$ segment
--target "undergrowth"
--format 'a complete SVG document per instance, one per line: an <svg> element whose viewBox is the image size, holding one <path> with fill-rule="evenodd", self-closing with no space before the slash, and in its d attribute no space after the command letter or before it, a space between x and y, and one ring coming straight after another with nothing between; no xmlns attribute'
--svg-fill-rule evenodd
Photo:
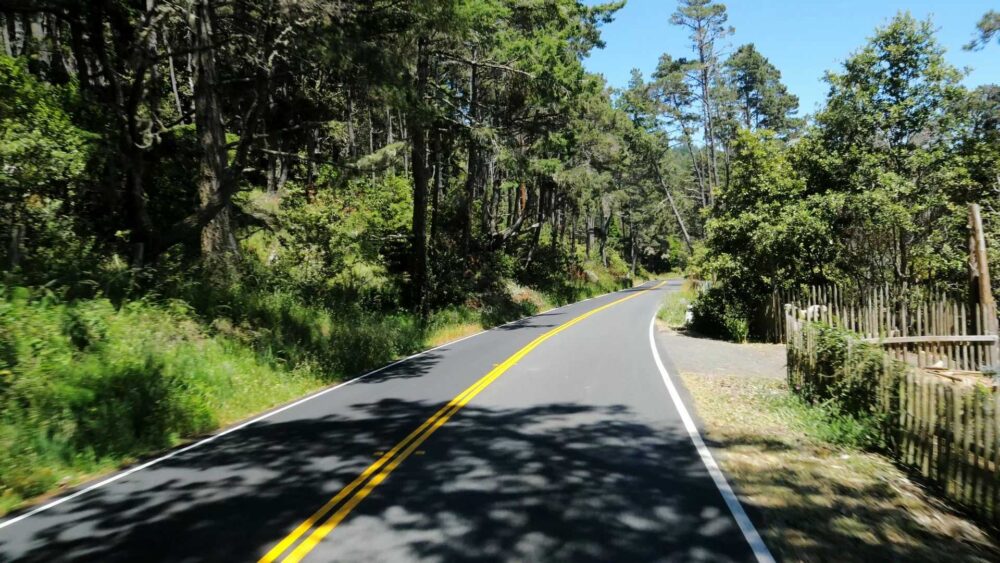
<svg viewBox="0 0 1000 563"><path fill-rule="evenodd" d="M24 288L1 288L0 293L0 495L0 509L8 509L33 496L91 473L128 461L140 455L176 444L182 437L196 435L303 394L323 383L321 377L311 364L304 362L293 367L222 334L212 335L200 326L185 303L134 301L117 308L105 298L67 301L49 292L32 292Z"/></svg>
<svg viewBox="0 0 1000 563"><path fill-rule="evenodd" d="M876 417L869 415L848 413L835 403L831 402L811 404L798 396L789 394L775 400L773 406L776 411L785 415L787 420L808 435L824 442L840 446L869 450L878 449L881 445L881 433Z"/></svg>
<svg viewBox="0 0 1000 563"><path fill-rule="evenodd" d="M171 297L148 292L145 297L111 299L98 295L83 297L74 292L0 284L0 514L21 506L29 499L120 466L346 378L426 348L553 307L568 300L592 296L621 287L616 283L574 283L553 296L508 281L495 290L430 313L425 319L401 309L378 310L345 302L319 303L293 290L243 277L232 283L190 284L165 290Z"/></svg>

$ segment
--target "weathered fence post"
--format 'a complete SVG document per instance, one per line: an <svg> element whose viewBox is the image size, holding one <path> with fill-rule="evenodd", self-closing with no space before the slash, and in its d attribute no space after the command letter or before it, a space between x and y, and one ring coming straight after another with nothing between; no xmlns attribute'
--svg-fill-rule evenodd
<svg viewBox="0 0 1000 563"><path fill-rule="evenodd" d="M978 333L982 335L1000 335L1000 320L998 320L996 303L992 291L985 238L980 208L979 204L971 203L969 207L969 263L970 285L970 301L979 314ZM995 342L984 350L985 362L992 367L1000 360L1000 342Z"/></svg>
<svg viewBox="0 0 1000 563"><path fill-rule="evenodd" d="M970 244L970 283L977 302L986 305L991 305L995 303L992 292L987 256L985 238L979 204L971 203L969 207Z"/></svg>

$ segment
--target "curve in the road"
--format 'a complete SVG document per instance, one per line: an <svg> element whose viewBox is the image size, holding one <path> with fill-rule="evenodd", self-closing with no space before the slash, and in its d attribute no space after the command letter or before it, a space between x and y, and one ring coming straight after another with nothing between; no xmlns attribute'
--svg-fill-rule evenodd
<svg viewBox="0 0 1000 563"><path fill-rule="evenodd" d="M355 480L341 490L312 515L304 521L260 559L258 563L273 563L306 533L312 530L308 537L281 561L288 563L298 563L325 537L366 497L429 437L476 396L538 346L559 333L602 311L639 296L642 292L638 292L586 312L546 332L516 352L454 398L359 475ZM352 493L351 497L331 516L319 526L314 526ZM648 288L644 288L643 292L663 287L666 280Z"/></svg>
<svg viewBox="0 0 1000 563"><path fill-rule="evenodd" d="M296 552L314 561L665 561L768 561L770 557L704 444L667 371L674 370L667 351L650 331L649 318L662 304L661 292L676 290L677 281L653 291L652 283L556 309L418 354L286 406L204 440L112 476L0 524L0 561L254 561L271 551L276 559ZM327 499L327 509L296 528L297 523ZM274 545L292 536L280 550Z"/></svg>

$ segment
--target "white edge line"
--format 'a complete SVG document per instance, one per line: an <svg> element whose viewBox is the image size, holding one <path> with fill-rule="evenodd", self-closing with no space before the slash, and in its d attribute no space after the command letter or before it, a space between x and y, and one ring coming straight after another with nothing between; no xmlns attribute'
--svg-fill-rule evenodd
<svg viewBox="0 0 1000 563"><path fill-rule="evenodd" d="M236 432L262 420L266 419L336 390L443 347L450 346L505 326L529 319L537 315L531 315L502 324L422 351L403 358L331 387L326 388L281 407L274 409L256 417L162 456L125 470L70 494L41 505L22 514L0 522L0 529L6 528L27 518L50 509L131 475L142 470L214 441L229 434ZM618 290L594 297L584 301L624 291ZM576 303L570 303L544 312L551 312Z"/></svg>
<svg viewBox="0 0 1000 563"><path fill-rule="evenodd" d="M693 419L684 404L676 387L664 365L659 354L654 336L656 315L650 320L649 337L653 358L669 393L674 406L680 415L686 430L707 470L724 500L739 528L759 563L775 563L774 558L742 506L701 435Z"/></svg>

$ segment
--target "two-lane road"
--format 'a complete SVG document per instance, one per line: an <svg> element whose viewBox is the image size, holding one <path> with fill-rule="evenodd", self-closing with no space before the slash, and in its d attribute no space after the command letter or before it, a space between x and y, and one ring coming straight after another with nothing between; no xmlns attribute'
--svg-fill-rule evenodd
<svg viewBox="0 0 1000 563"><path fill-rule="evenodd" d="M567 306L426 352L128 472L58 503L0 523L0 560L199 561L409 561L414 560L553 561L766 560L770 557L712 462L658 357L670 364L651 336L651 319L672 284L647 285Z"/></svg>

